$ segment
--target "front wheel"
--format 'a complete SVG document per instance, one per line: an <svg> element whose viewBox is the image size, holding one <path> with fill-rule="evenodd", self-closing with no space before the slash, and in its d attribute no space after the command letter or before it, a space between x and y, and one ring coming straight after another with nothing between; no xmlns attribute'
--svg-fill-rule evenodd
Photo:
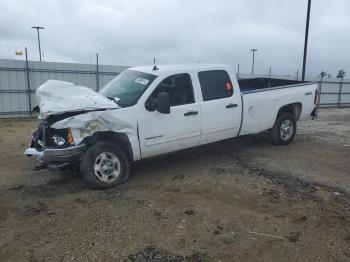
<svg viewBox="0 0 350 262"><path fill-rule="evenodd" d="M273 127L270 131L270 134L272 142L277 145L287 145L291 143L295 136L297 127L295 118L293 114L286 112L282 112L277 118L275 123Z"/></svg>
<svg viewBox="0 0 350 262"><path fill-rule="evenodd" d="M87 184L91 187L95 189L105 189L116 185L126 181L129 177L130 171L130 164L128 159L125 153L118 147L108 142L102 141L98 141L87 150L82 159L80 165L80 169L82 173L82 176Z"/></svg>

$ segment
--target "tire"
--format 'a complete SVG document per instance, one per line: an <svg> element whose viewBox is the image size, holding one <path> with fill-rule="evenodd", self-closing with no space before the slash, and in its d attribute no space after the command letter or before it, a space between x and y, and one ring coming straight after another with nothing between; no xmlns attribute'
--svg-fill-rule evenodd
<svg viewBox="0 0 350 262"><path fill-rule="evenodd" d="M109 142L102 141L98 141L89 148L85 153L80 163L80 168L81 174L88 186L94 189L106 189L122 183L128 180L130 173L130 164L129 160L127 156L122 149L114 145Z"/></svg>
<svg viewBox="0 0 350 262"><path fill-rule="evenodd" d="M277 118L273 127L270 131L270 136L273 144L280 145L287 145L291 143L295 136L297 127L295 118L293 114L286 112L282 112Z"/></svg>

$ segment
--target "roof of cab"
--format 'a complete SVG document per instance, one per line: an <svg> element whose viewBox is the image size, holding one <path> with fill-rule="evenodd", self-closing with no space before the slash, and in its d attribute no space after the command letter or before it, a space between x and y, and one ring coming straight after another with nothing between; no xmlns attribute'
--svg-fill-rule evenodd
<svg viewBox="0 0 350 262"><path fill-rule="evenodd" d="M227 69L231 68L227 65L223 64L214 64L200 63L196 63L194 64L182 64L160 65L156 65L157 66L157 70L153 70L154 66L154 65L150 65L131 67L127 69L129 70L138 71L155 75L159 76L163 74L166 74L177 73L180 71L184 71L201 70L205 71L208 70L223 69Z"/></svg>

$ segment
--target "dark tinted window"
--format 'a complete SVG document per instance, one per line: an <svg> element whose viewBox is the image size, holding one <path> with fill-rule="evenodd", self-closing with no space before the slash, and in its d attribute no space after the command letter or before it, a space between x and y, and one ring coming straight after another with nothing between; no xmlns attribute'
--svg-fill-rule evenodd
<svg viewBox="0 0 350 262"><path fill-rule="evenodd" d="M193 90L191 79L188 74L176 74L178 75L173 75L163 80L153 92L151 96L152 99L155 99L160 92L167 92L170 96L171 106L175 106L180 105L194 103L194 99Z"/></svg>
<svg viewBox="0 0 350 262"><path fill-rule="evenodd" d="M207 71L199 72L198 75L201 87L204 102L205 101L206 101L224 98L232 96L233 92L233 88L229 76L227 72L222 70L214 70L212 71Z"/></svg>

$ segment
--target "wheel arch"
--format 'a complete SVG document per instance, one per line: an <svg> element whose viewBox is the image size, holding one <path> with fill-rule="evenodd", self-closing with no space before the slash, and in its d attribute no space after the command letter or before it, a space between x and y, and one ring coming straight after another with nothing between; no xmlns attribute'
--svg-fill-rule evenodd
<svg viewBox="0 0 350 262"><path fill-rule="evenodd" d="M279 110L276 118L280 116L282 113L287 112L292 114L293 115L294 115L296 121L298 121L300 117L302 110L302 104L299 102L295 102L297 103L293 103L282 106Z"/></svg>
<svg viewBox="0 0 350 262"><path fill-rule="evenodd" d="M134 159L132 147L128 137L125 133L121 133L112 131L99 131L97 132L96 132L91 136L84 139L84 141L87 145L89 147L98 141L104 141L112 143L119 146L126 154L131 163Z"/></svg>

